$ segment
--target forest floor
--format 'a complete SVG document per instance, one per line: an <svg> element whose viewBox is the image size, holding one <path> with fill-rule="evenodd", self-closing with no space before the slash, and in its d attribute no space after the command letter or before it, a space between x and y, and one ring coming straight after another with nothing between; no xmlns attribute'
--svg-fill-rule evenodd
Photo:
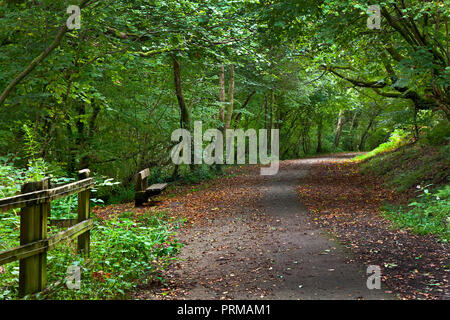
<svg viewBox="0 0 450 320"><path fill-rule="evenodd" d="M260 177L258 168L251 168L246 173L212 182L205 186L164 199L150 210L169 209L171 213L186 217L189 222L180 230L179 239L184 245L178 258L162 276L166 279L164 283L152 283L131 294L134 299L398 299L448 299L448 269L449 247L430 236L419 236L390 228L389 223L380 216L380 206L383 200L401 201L393 191L384 189L375 181L368 181L356 173L353 166L345 164L351 153L326 157L287 161L282 162L279 175ZM367 277L366 270L369 265L380 265L382 272L382 289L369 290L366 285Z"/></svg>

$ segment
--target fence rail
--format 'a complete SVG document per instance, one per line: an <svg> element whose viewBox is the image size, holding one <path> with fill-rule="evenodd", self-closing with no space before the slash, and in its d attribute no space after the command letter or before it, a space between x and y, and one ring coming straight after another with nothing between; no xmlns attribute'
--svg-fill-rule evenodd
<svg viewBox="0 0 450 320"><path fill-rule="evenodd" d="M94 184L93 178L89 178L71 183L51 189L31 192L24 194L17 195L12 197L0 199L0 212L7 211L13 209L21 208L40 204L48 202L74 194L91 188ZM45 181L46 179L42 180Z"/></svg>
<svg viewBox="0 0 450 320"><path fill-rule="evenodd" d="M0 253L0 265L20 260L19 273L19 292L21 296L42 291L46 286L47 281L46 272L47 260L46 262L47 251L52 249L61 242L71 239L78 238L77 245L78 252L83 253L88 256L90 249L90 231L94 225L90 217L90 190L94 184L94 180L90 176L89 168L79 171L78 176L79 181L49 189L49 177L37 182L26 183L21 187L21 195L0 199L0 212L20 208L20 246ZM47 239L47 230L49 218L51 214L51 201L68 196L73 194L78 194L78 216L76 220L72 219L63 220L59 219L57 224L70 227Z"/></svg>

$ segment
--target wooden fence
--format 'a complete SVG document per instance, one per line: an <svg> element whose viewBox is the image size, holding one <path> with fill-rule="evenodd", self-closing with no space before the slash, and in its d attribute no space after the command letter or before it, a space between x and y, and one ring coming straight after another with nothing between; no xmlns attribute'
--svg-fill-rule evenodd
<svg viewBox="0 0 450 320"><path fill-rule="evenodd" d="M20 217L20 246L0 253L0 265L19 260L19 292L20 296L42 291L46 287L47 277L46 273L47 261L46 262L47 252L63 241L78 237L77 243L78 251L88 256L90 248L90 231L93 227L93 222L90 218L90 190L94 184L93 178L90 178L89 168L78 172L78 181L49 189L49 178L36 182L27 183L22 186L20 195L7 198L0 199L0 212L12 209L21 208ZM63 226L71 226L67 229L47 239L47 229L49 218L51 214L51 201L71 195L78 193L78 216L76 220L69 218L66 222L59 220L58 223Z"/></svg>

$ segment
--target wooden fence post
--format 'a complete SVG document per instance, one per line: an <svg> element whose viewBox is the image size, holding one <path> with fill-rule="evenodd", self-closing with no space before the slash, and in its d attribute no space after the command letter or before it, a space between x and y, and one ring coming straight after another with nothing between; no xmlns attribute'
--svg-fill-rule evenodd
<svg viewBox="0 0 450 320"><path fill-rule="evenodd" d="M90 190L88 189L78 193L78 224L90 218ZM89 257L90 245L90 231L87 231L79 236L77 244L78 252L84 253L86 257ZM81 180L89 178L90 174L90 169L85 169L78 172L78 179Z"/></svg>
<svg viewBox="0 0 450 320"><path fill-rule="evenodd" d="M46 269L47 261L46 263L47 254L45 249L43 252L20 260L19 277L19 295L22 297L28 294L35 293L41 291L45 288L47 280ZM22 208L20 215L20 245L24 245L28 243L47 238L47 222L50 211L50 202L46 202L36 205ZM21 188L22 194L40 190L45 190L49 188L49 178L36 182L25 183Z"/></svg>

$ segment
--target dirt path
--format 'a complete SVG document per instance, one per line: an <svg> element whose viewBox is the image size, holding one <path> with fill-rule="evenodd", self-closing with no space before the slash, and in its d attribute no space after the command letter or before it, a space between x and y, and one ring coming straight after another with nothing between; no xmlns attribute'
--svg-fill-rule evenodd
<svg viewBox="0 0 450 320"><path fill-rule="evenodd" d="M143 290L137 298L191 299L394 299L393 295L386 294L384 289L378 290L369 290L366 286L366 266L354 263L350 253L315 225L298 199L296 188L300 179L307 176L310 165L326 159L317 158L283 162L279 174L272 177L260 177L256 171L253 175L252 187L244 187L244 177L236 179L232 188L224 185L224 192L231 194L236 192L247 196L236 197L232 206L225 208L205 225L199 225L184 229L180 234L180 240L185 244L180 256L181 261L173 266L165 276L169 279L167 288Z"/></svg>

